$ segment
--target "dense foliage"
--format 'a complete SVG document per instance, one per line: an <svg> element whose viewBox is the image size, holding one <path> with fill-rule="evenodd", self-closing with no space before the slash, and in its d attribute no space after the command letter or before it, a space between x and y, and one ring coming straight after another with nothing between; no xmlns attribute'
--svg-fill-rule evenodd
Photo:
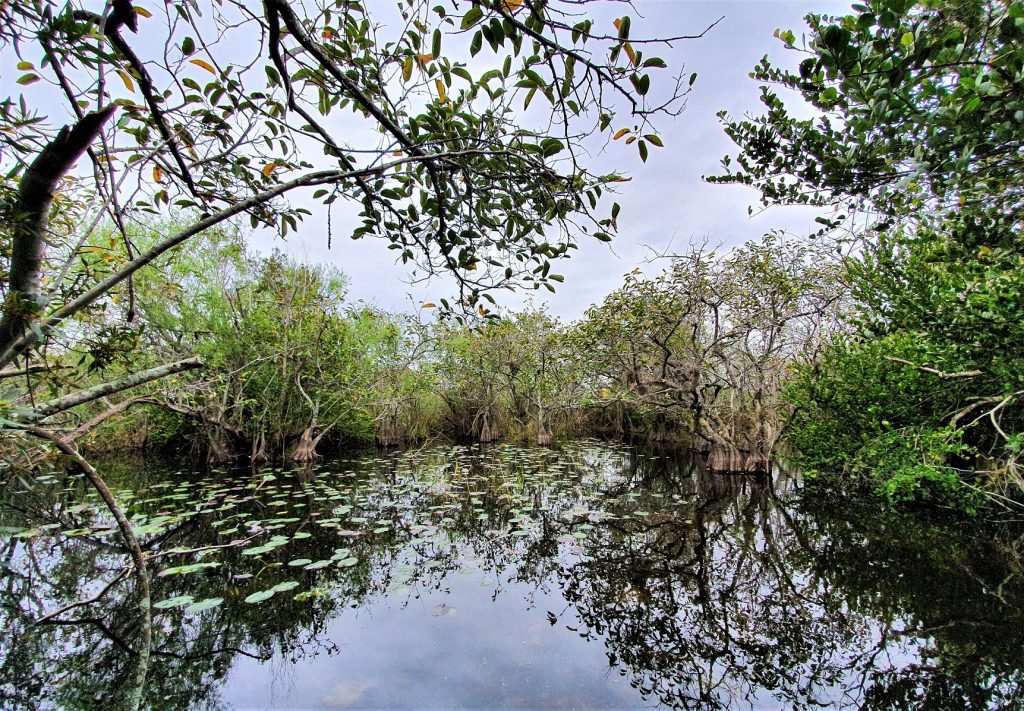
<svg viewBox="0 0 1024 711"><path fill-rule="evenodd" d="M842 17L809 16L805 55L796 71L777 68L766 59L755 69L767 113L747 120L725 120L727 132L741 148L738 157L724 160L727 173L712 180L752 185L761 192L764 204L811 204L835 209L819 222L856 243L848 268L858 302L858 339L836 343L819 367L808 369L792 394L801 410L795 437L811 465L831 470L843 468L875 482L894 500L926 500L973 510L979 491L1000 502L1020 496L1024 486L1019 463L1022 441L1024 378L1022 271L1022 127L1024 123L1024 3L977 0L875 0ZM807 120L792 115L774 85L793 90L821 115ZM776 33L787 46L798 50L795 33Z"/></svg>
<svg viewBox="0 0 1024 711"><path fill-rule="evenodd" d="M666 258L665 270L650 278L635 270L618 289L577 323L564 324L536 308L468 320L439 314L428 303L417 319L346 301L343 273L297 263L277 253L262 257L249 253L240 232L217 230L195 241L188 254L162 261L135 281L136 325L100 358L92 351L66 353L62 361L69 366L78 358L95 370L93 379L119 381L143 364L180 361L198 353L205 366L80 408L70 437L97 447L154 446L187 447L216 463L239 458L306 461L316 455L318 444L376 440L381 445L414 443L440 433L469 441L522 440L545 444L568 435L590 433L687 446L724 456L721 467L743 469L762 466L771 458L793 412L779 397L792 365L812 362L828 334L835 333L847 295L838 278L838 263L816 247L775 236L720 254L705 249Z"/></svg>
<svg viewBox="0 0 1024 711"><path fill-rule="evenodd" d="M605 400L630 405L623 424L621 413L612 427L618 434L635 426L638 414L645 428L654 430L654 439L672 440L707 451L718 448L768 461L781 439L791 412L779 397L790 366L814 362L823 339L841 327L839 315L847 298L835 257L817 246L772 235L720 255L704 248L668 257L666 270L650 279L637 270L627 276L625 285L589 311L577 334L581 349L588 353Z"/></svg>

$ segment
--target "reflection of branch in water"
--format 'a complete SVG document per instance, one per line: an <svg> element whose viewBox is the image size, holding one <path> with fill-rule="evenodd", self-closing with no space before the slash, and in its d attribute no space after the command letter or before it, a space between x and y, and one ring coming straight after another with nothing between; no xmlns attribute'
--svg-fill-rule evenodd
<svg viewBox="0 0 1024 711"><path fill-rule="evenodd" d="M78 451L76 447L45 428L30 425L23 427L25 431L38 438L50 441L53 445L76 464L99 495L114 518L131 556L140 594L139 609L142 626L142 646L137 658L135 677L130 688L130 708L137 709L141 706L149 663L149 655L152 643L152 616L149 578L144 555L132 527L113 494L95 469Z"/></svg>
<svg viewBox="0 0 1024 711"><path fill-rule="evenodd" d="M781 556L786 544L753 533L770 529L771 508L764 505L764 487L758 482L714 477L693 479L696 499L678 514L679 519L652 524L615 524L604 527L618 541L596 549L582 570L569 571L564 581L566 597L574 601L582 619L593 629L606 628L610 658L623 660L635 676L635 684L648 694L656 694L662 702L687 708L727 708L740 699L751 700L759 688L782 691L789 704L809 706L821 703L812 692L817 674L805 675L803 693L797 679L810 668L795 662L803 657L791 643L813 636L800 631L814 629L815 617L781 615L763 606L787 587L796 587L792 579L782 588L767 583L787 567L780 563L765 568L765 563ZM768 617L795 626L794 631L773 643L762 637L757 628L773 622ZM790 642L782 653L798 652L789 663L771 661L782 638ZM828 660L829 654L818 654L818 660Z"/></svg>
<svg viewBox="0 0 1024 711"><path fill-rule="evenodd" d="M95 595L89 598L72 603L52 612L45 614L34 622L33 624L37 625L46 623L56 617L75 608L92 604L97 602L105 596L112 588L132 571L132 567L129 566L124 569Z"/></svg>
<svg viewBox="0 0 1024 711"><path fill-rule="evenodd" d="M166 657L184 660L189 660L200 659L226 653L238 654L261 661L267 661L273 658L273 654L260 654L249 652L237 647L221 647L204 652L191 654L181 654L165 651L158 649L154 649L152 653L155 656Z"/></svg>
<svg viewBox="0 0 1024 711"><path fill-rule="evenodd" d="M298 606L283 595L258 608L241 602L247 591L221 592L249 560L268 572L253 590L292 574L283 564L291 558L327 558L339 541L328 529L258 561L222 544L207 511L165 544L213 554L221 572L155 578L161 600L180 593L228 598L216 611L197 615L173 610L159 614L161 637L150 691L182 708L210 703L234 655L291 659L322 654L326 625L346 607L368 606L446 587L465 560L500 579L488 595L521 595L531 607L539 590L559 591L569 607L555 606L554 622L567 611L580 622L580 635L604 644L610 661L648 698L686 709L720 709L762 704L804 708L831 704L861 707L909 689L987 685L1005 672L1005 684L992 692L994 699L1012 698L1021 676L1006 664L1014 633L1001 643L990 626L946 625L960 605L966 618L997 619L969 599L982 580L990 580L988 603L1006 568L979 567L969 576L956 563L973 558L939 539L926 550L952 552L952 559L920 584L941 589L937 603L919 595L908 572L935 561L904 545L905 531L887 528L893 517L813 509L776 496L768 479L710 475L663 460L640 464L616 449L585 466L551 457L517 458L498 449L470 453L448 449L434 456L366 464L357 475L329 475L300 482L297 496L283 478L262 487L264 500L224 499L241 524L275 498L308 505L306 515L279 508L284 533L301 529L314 513L343 529L342 515L367 521L362 536L343 540L361 562L351 570L331 567L310 574L310 583L326 593ZM76 570L92 569L97 553L87 549ZM963 594L947 594L944 581L962 581ZM1004 600L1020 600L1012 580L1004 591ZM620 491L613 500L596 492L599 486ZM121 651L103 643L107 662ZM106 670L95 678L107 685L112 677ZM231 491L219 481L214 497ZM105 660L94 650L80 659ZM68 555L67 571L74 575L76 562ZM66 677L81 673L68 663Z"/></svg>
<svg viewBox="0 0 1024 711"><path fill-rule="evenodd" d="M138 653L134 650L123 640L117 635L101 620L97 618L78 618L70 620L54 619L49 619L38 624L66 626L85 625L92 625L98 628L104 635L118 646L121 650L134 657L138 657Z"/></svg>

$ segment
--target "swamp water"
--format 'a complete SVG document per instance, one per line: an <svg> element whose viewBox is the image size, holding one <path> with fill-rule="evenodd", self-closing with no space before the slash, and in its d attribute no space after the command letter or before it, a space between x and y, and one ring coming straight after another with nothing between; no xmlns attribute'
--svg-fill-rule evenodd
<svg viewBox="0 0 1024 711"><path fill-rule="evenodd" d="M323 462L311 470L191 474L147 467L101 469L131 517L151 559L154 649L145 692L147 709L486 708L810 708L1024 708L1024 577L1008 554L969 532L868 506L801 498L792 479L708 475L684 460L644 456L622 446L586 441L555 448L445 447ZM81 480L52 474L33 481L28 491L11 482L0 511L0 697L4 708L117 709L133 671L139 628L133 585L113 522ZM44 615L99 592L118 579L96 603L59 614L62 624L32 624Z"/></svg>

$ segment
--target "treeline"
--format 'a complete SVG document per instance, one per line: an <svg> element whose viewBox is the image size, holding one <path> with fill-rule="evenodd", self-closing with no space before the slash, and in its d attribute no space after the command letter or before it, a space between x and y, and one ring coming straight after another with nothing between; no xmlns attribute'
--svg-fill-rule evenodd
<svg viewBox="0 0 1024 711"><path fill-rule="evenodd" d="M575 323L563 323L534 307L496 317L438 315L429 304L414 317L345 301L345 274L327 267L302 264L277 253L262 257L248 252L239 231L221 230L198 239L192 248L143 273L80 325L75 348L54 352L42 377L56 380L70 372L90 374L77 388L117 382L142 369L199 357L203 365L94 402L64 415L67 437L91 448L158 448L185 451L214 463L242 460L303 462L350 442L408 445L439 435L482 443L500 439L548 444L560 438L590 434L694 448L711 456L713 467L744 470L766 466L776 450L793 411L780 395L792 365L811 362L838 326L845 295L837 261L813 245L772 237L720 254L705 248L664 258L664 268L651 278L637 270L627 275L622 286ZM167 226L155 226L134 236L140 245ZM116 243L99 237L94 253L117 249Z"/></svg>
<svg viewBox="0 0 1024 711"><path fill-rule="evenodd" d="M423 188L417 204L407 176L395 173L402 189L379 188L380 199L400 204L406 218L391 220L370 199L360 237L382 222L400 259L454 275L465 298L446 320L427 307L413 317L346 302L343 273L246 252L242 236L225 227L232 207L207 224L194 200L176 203L190 228L143 219L170 214L155 201L131 213L110 212L106 234L91 229L105 221L89 206L104 194L68 178L32 223L11 207L26 198L14 173L3 183L4 229L0 229L6 328L0 328L0 427L15 434L7 450L29 449L21 434L92 445L181 447L217 463L236 459L305 461L349 440L407 445L438 434L484 442L500 438L546 443L569 435L596 434L690 447L706 453L718 469L761 467L784 444L820 481L840 490L867 487L895 502L919 502L971 512L998 506L1020 515L1024 484L1024 2L988 0L874 0L841 17L809 15L806 35L781 30L776 37L800 58L791 69L763 60L754 70L766 111L762 116L721 120L738 149L709 180L753 187L765 207L793 205L820 207L819 231L808 240L773 235L725 253L699 248L664 257L648 274L638 271L576 323L561 323L536 309L490 315L483 306L489 287L552 287L551 261L577 245L542 241L543 226L555 221L570 235L569 212L596 201L612 174L583 193L575 178L564 183L576 202L537 195L533 222L523 226L519 183L455 192L435 206L437 190ZM440 182L446 192L468 175L502 176L502 170L473 168ZM448 225L445 208L464 222L436 246L433 225ZM606 242L617 223L618 205L591 235ZM474 212L460 212L468 196L501 195ZM431 184L454 164L448 159L417 177ZM280 163L260 161L259 180L275 182ZM536 188L538 171L527 165L515 178ZM549 158L564 148L559 141L537 149L530 154ZM275 216L295 228L299 208ZM252 210L253 225L277 219ZM784 96L803 102L792 114ZM174 177L160 169L154 185Z"/></svg>

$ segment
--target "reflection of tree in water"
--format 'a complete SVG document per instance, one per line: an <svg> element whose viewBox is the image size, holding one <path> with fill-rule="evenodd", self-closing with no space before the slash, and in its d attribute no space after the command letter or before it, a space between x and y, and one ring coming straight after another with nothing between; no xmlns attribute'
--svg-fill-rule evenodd
<svg viewBox="0 0 1024 711"><path fill-rule="evenodd" d="M172 608L157 613L155 655L146 694L152 708L220 708L219 689L233 660L243 654L286 661L336 651L324 630L348 606L406 602L431 589L446 589L448 578L469 562L498 579L491 595L514 594L532 602L534 592L560 589L586 626L583 636L604 640L610 658L645 695L682 708L741 707L763 703L800 707L828 704L881 708L917 705L938 708L995 705L1021 699L1023 588L1015 567L966 535L889 512L853 510L849 505L778 503L792 482L701 474L688 460L631 456L620 448L590 445L555 451L510 448L444 449L325 465L323 471L220 479L208 490L193 489L180 505L201 510L147 540L158 568L206 559L200 554L158 556L172 548L202 548L251 534L252 526L293 537L285 548L247 557L243 546L216 550L218 566L190 576L154 576L154 599L224 597L224 604L194 615ZM14 705L89 708L98 698L115 701L130 667L135 614L127 581L97 603L65 617L102 622L32 627L39 615L95 593L122 570L123 555L102 536L10 538L1 552L6 566L0 600L0 689ZM66 531L89 515L69 516L68 501L32 500L37 520L60 520ZM340 545L350 548L358 564L305 571L287 565L291 559L328 560ZM250 592L294 578L303 586L254 606L243 601ZM136 501L133 510L153 516L172 505L160 498ZM347 537L323 525L336 519L339 529L360 527L362 535ZM239 512L239 532L225 536L228 514Z"/></svg>
<svg viewBox="0 0 1024 711"><path fill-rule="evenodd" d="M71 709L118 708L131 672L138 618L130 583L121 583L89 609L60 616L70 623L32 625L45 612L93 595L116 577L124 558L83 537L63 540L59 547L45 540L21 541L11 539L8 560L29 561L27 568L7 571L12 584L4 588L0 647L13 653L0 654L0 689L18 705L29 709L39 705ZM217 692L236 654L268 657L273 651L315 653L319 632L340 601L325 596L300 604L285 596L270 606L241 605L231 573L238 551L227 551L220 569L199 576L155 578L154 599L165 599L188 592L198 599L226 596L226 603L201 614L185 615L180 609L161 610L155 617L153 658L146 688L147 707L157 709L222 709ZM221 543L213 529L201 525L180 527L168 542L197 547ZM345 587L359 589L358 580Z"/></svg>
<svg viewBox="0 0 1024 711"><path fill-rule="evenodd" d="M347 606L358 606L374 596L412 599L422 590L439 589L467 556L480 559L483 568L498 570L532 550L543 550L550 571L558 566L547 534L514 540L494 532L509 529L516 506L555 512L555 496L522 480L510 489L500 486L515 477L518 464L494 449L489 457L466 457L446 451L425 456L375 460L340 478L307 471L280 477L288 496L287 531L291 536L330 516L338 503L365 495L349 514L388 524L388 532L340 538L333 532L290 541L286 551L259 557L267 564L258 573L262 589L295 577L316 594L298 602L290 595L277 595L260 605L245 605L247 574L256 558L245 556L242 546L217 550L218 567L187 576L154 576L154 601L189 594L196 600L223 596L225 603L199 614L186 614L180 609L159 610L155 617L153 658L145 696L151 709L221 708L218 690L236 655L294 660L336 649L324 634L327 624ZM81 608L84 613L60 616L67 624L33 625L44 614L96 594L123 572L123 552L97 535L7 539L3 587L0 591L0 688L3 697L21 706L51 705L62 708L92 708L98 699L115 709L131 670L138 622L129 578L117 583L96 604ZM266 522L274 488L244 486L230 479L213 497L194 495L180 505L204 509L144 541L155 569L205 560L199 557L159 559L168 550L224 545L216 527L223 514L207 510L210 502ZM48 497L26 491L7 504L6 515L29 515L36 524L58 523L64 532L97 522L91 508L74 518L57 514L82 495L62 491ZM330 566L313 572L288 568L289 559L328 560L339 546L349 547L361 561L350 569ZM135 502L134 512L160 517L168 501ZM425 532L445 534L424 542ZM557 458L546 451L542 460Z"/></svg>
<svg viewBox="0 0 1024 711"><path fill-rule="evenodd" d="M693 474L690 478L667 480L689 504L673 516L638 524L635 519L610 524L582 563L562 570L563 593L575 606L591 637L605 639L610 659L625 669L640 692L679 708L725 708L783 704L787 707L841 706L879 708L981 708L1021 702L1024 661L1024 589L1018 569L979 543L924 522L891 512L844 508L784 507L758 479Z"/></svg>

